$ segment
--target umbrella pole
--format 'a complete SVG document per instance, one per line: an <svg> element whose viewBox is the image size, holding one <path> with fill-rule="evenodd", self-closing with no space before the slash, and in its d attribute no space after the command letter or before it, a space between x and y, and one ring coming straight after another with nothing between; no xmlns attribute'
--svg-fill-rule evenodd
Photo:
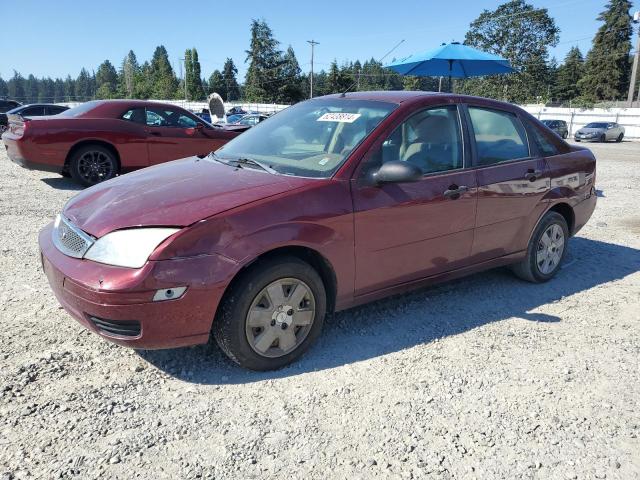
<svg viewBox="0 0 640 480"><path fill-rule="evenodd" d="M441 92L442 90L442 82L443 78L441 75L439 78L439 87L438 92Z"/></svg>

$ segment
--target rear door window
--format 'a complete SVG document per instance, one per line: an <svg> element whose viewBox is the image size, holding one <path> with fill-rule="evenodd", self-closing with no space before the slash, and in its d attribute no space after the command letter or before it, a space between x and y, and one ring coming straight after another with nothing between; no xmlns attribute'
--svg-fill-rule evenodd
<svg viewBox="0 0 640 480"><path fill-rule="evenodd" d="M45 110L44 106L32 106L34 107L30 107L23 109L20 113L20 115L24 117L33 116L43 116L45 113L44 109Z"/></svg>
<svg viewBox="0 0 640 480"><path fill-rule="evenodd" d="M524 127L516 115L504 111L470 106L468 109L476 145L477 164L483 166L530 157L529 145Z"/></svg>

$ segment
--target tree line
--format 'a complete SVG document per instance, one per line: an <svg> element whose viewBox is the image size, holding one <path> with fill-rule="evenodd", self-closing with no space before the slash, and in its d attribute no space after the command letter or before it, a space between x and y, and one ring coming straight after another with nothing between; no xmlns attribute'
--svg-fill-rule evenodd
<svg viewBox="0 0 640 480"><path fill-rule="evenodd" d="M588 105L599 101L625 98L630 81L632 20L629 12L632 6L630 0L610 0L598 18L601 24L593 39L591 48L585 56L577 46L571 48L561 64L549 56L548 48L559 44L559 29L545 8L536 8L524 0L511 0L492 10L484 10L470 25L463 43L506 57L516 69L517 73L454 81L453 89L457 92L501 99L517 103L546 102L573 103L577 105ZM204 100L210 92L217 92L227 101L243 100L249 102L290 104L309 97L310 75L303 71L291 46L283 50L265 20L253 20L250 27L250 40L245 59L247 69L243 84L237 78L238 70L233 59L227 57L221 70L215 69L208 78L203 76L196 47L186 50L184 56L184 75L178 78L164 46L157 46L150 61L140 63L131 49L117 68L107 59L94 72L83 68L77 78L36 78L33 74L25 78L16 71L9 80L0 79L0 97L6 96L26 102L56 102L114 98L140 98ZM314 96L346 91L371 90L438 90L440 78L402 76L384 68L381 62L372 58L362 62L358 60L338 64L335 60L328 67L314 74Z"/></svg>

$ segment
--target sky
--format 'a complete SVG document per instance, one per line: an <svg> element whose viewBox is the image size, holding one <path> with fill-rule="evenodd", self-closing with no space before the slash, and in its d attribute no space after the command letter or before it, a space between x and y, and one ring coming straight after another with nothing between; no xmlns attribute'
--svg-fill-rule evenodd
<svg viewBox="0 0 640 480"><path fill-rule="evenodd" d="M445 2L429 0L324 0L317 2L274 0L197 1L153 0L0 0L0 9L5 19L0 34L0 77L8 79L15 69L25 76L32 73L37 76L65 77L69 74L76 78L82 66L94 71L107 58L118 68L129 49L134 50L140 63L150 59L156 46L161 44L166 47L176 74L180 73L180 60L186 48L197 47L204 77L208 77L214 69L221 69L226 58L231 56L238 67L240 81L244 79L246 52L250 38L249 29L252 18L267 20L283 50L292 45L303 71L309 71L311 51L307 40L316 40L315 70L327 69L332 61L380 58L399 42L405 40L387 59L399 58L435 47L443 42L462 41L470 23L485 9L492 10L505 1L450 0ZM560 29L560 43L549 52L560 61L572 46L577 45L585 55L591 45L591 40L600 24L595 20L606 4L606 0L528 0L537 8L547 8ZM640 9L640 0L634 0L634 10Z"/></svg>

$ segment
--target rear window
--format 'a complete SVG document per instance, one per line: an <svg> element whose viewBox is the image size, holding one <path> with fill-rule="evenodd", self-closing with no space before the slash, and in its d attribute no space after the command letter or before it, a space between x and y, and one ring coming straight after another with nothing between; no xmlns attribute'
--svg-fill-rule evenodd
<svg viewBox="0 0 640 480"><path fill-rule="evenodd" d="M469 113L474 132L476 142L478 165L490 165L496 163L530 157L526 133L522 124L516 116L507 112L476 107L469 107Z"/></svg>
<svg viewBox="0 0 640 480"><path fill-rule="evenodd" d="M61 113L59 115L63 117L79 117L86 113L90 111L98 105L99 101L89 101L72 108Z"/></svg>

